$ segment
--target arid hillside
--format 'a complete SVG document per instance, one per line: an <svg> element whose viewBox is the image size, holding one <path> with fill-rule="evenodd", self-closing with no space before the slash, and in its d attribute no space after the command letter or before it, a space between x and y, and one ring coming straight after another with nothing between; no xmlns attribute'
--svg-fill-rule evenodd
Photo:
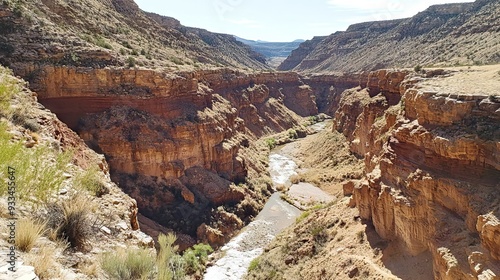
<svg viewBox="0 0 500 280"><path fill-rule="evenodd" d="M307 73L350 72L388 68L412 68L418 65L427 66L433 65L440 66L491 64L500 62L500 3L495 0L478 0L473 3L449 4L431 6L426 10L410 18L386 21L360 23L352 25L345 31L339 31L319 41L320 37L304 43L285 60L278 69L284 71L292 70Z"/></svg>
<svg viewBox="0 0 500 280"><path fill-rule="evenodd" d="M174 19L144 12L131 0L74 0L70 1L48 0L5 0L0 5L0 63L12 68L17 72L26 71L24 76L29 80L43 64L101 68L106 66L159 68L171 71L180 70L188 70L219 67L232 67L246 69L266 69L264 57L254 52L247 46L239 42L231 35L211 33L205 30L185 27Z"/></svg>

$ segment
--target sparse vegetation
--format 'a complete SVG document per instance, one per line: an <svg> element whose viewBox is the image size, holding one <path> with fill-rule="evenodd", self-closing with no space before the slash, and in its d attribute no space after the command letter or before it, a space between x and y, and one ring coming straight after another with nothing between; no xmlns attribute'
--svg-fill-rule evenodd
<svg viewBox="0 0 500 280"><path fill-rule="evenodd" d="M186 263L186 271L191 274L203 272L206 264L208 260L208 254L213 251L210 245L204 244L197 244L184 252L183 257Z"/></svg>
<svg viewBox="0 0 500 280"><path fill-rule="evenodd" d="M158 280L179 280L183 278L185 274L184 262L178 257L177 253L178 247L173 245L176 239L175 235L171 234L166 235L160 234L158 238L158 241L160 248L158 252L156 261L158 272Z"/></svg>
<svg viewBox="0 0 500 280"><path fill-rule="evenodd" d="M414 67L414 71L418 73L422 71L423 67L421 65L417 65Z"/></svg>
<svg viewBox="0 0 500 280"><path fill-rule="evenodd" d="M265 142L267 146L269 149L270 150L274 149L276 146L276 139L274 138L269 138L265 140Z"/></svg>
<svg viewBox="0 0 500 280"><path fill-rule="evenodd" d="M296 130L294 129L289 129L287 132L290 139L296 139L298 138L298 134Z"/></svg>
<svg viewBox="0 0 500 280"><path fill-rule="evenodd" d="M127 62L129 67L131 68L136 66L136 62L135 58L130 56L129 58L128 56Z"/></svg>
<svg viewBox="0 0 500 280"><path fill-rule="evenodd" d="M47 279L56 279L60 278L61 274L59 269L56 265L55 254L58 249L53 246L45 246L40 248L40 249L36 254L32 252L27 255L26 260L27 264L33 266L36 275L42 280Z"/></svg>
<svg viewBox="0 0 500 280"><path fill-rule="evenodd" d="M16 233L15 244L18 249L23 252L29 252L33 247L37 239L41 237L45 229L45 225L29 218L23 218L18 221L16 225Z"/></svg>
<svg viewBox="0 0 500 280"><path fill-rule="evenodd" d="M154 274L154 258L147 249L141 249L119 249L112 253L106 253L101 258L101 267L112 279L127 280L144 279L148 279Z"/></svg>
<svg viewBox="0 0 500 280"><path fill-rule="evenodd" d="M89 168L88 168L82 172L78 173L75 178L74 183L75 186L88 191L95 196L100 197L110 191L107 188L101 180L99 175L100 171L99 166L95 165Z"/></svg>
<svg viewBox="0 0 500 280"><path fill-rule="evenodd" d="M76 194L69 200L58 203L52 203L47 205L48 221L48 227L53 230L54 233L59 239L68 241L71 247L81 250L84 250L87 244L88 239L92 234L92 224L90 219L91 207L91 202L81 194Z"/></svg>
<svg viewBox="0 0 500 280"><path fill-rule="evenodd" d="M256 270L259 266L260 260L258 257L254 259L250 262L250 264L248 268L248 272L250 272Z"/></svg>
<svg viewBox="0 0 500 280"><path fill-rule="evenodd" d="M309 216L312 213L309 211L305 211L303 212L302 212L300 216L296 218L296 223L299 223Z"/></svg>
<svg viewBox="0 0 500 280"><path fill-rule="evenodd" d="M7 131L7 122L0 122L0 163L1 172L5 172L8 166L15 167L17 180L17 194L19 198L39 202L43 202L47 200L62 183L65 179L62 175L71 158L71 152L60 153L55 151L47 145L37 145L33 148L26 148L21 141L11 142L11 136ZM0 195L3 195L8 190L5 184L0 185Z"/></svg>

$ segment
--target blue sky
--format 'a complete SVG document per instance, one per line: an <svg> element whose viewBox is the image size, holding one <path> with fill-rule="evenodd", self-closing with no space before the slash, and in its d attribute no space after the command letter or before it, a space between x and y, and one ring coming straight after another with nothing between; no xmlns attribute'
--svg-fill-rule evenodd
<svg viewBox="0 0 500 280"><path fill-rule="evenodd" d="M314 36L325 35L344 30L351 24L367 21L382 20L410 17L434 4L465 2L472 2L472 0L367 0L182 0L135 0L141 9L176 18L185 26L197 27L206 29L213 32L232 34L246 39L272 41L277 42L292 41L296 39L310 39Z"/></svg>

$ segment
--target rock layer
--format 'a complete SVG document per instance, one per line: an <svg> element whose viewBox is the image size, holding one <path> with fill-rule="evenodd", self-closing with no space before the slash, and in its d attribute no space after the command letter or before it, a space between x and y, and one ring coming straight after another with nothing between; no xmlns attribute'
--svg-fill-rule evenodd
<svg viewBox="0 0 500 280"><path fill-rule="evenodd" d="M500 103L495 95L441 94L438 89L433 92L427 88L418 86L418 81L426 78L411 77L407 72L379 71L371 74L366 88L346 91L343 95L336 116L335 129L344 133L350 142L352 151L365 158L367 178L356 183L353 198L362 218L372 222L378 234L384 239L403 243L410 254L417 255L430 250L433 257L435 279L469 279L477 277L500 276L498 252L500 248L496 235L499 229L498 218L500 214L499 201L496 195L499 187L500 169L499 162L500 128L498 120L500 116Z"/></svg>

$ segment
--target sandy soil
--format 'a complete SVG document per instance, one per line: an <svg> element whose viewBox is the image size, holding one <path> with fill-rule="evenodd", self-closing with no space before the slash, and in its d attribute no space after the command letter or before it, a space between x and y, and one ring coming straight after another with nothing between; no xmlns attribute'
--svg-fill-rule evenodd
<svg viewBox="0 0 500 280"><path fill-rule="evenodd" d="M447 77L432 78L419 84L422 87L431 89L435 88L442 92L453 94L463 94L486 95L500 95L500 65L488 65L484 66L472 66L445 68L454 72Z"/></svg>

